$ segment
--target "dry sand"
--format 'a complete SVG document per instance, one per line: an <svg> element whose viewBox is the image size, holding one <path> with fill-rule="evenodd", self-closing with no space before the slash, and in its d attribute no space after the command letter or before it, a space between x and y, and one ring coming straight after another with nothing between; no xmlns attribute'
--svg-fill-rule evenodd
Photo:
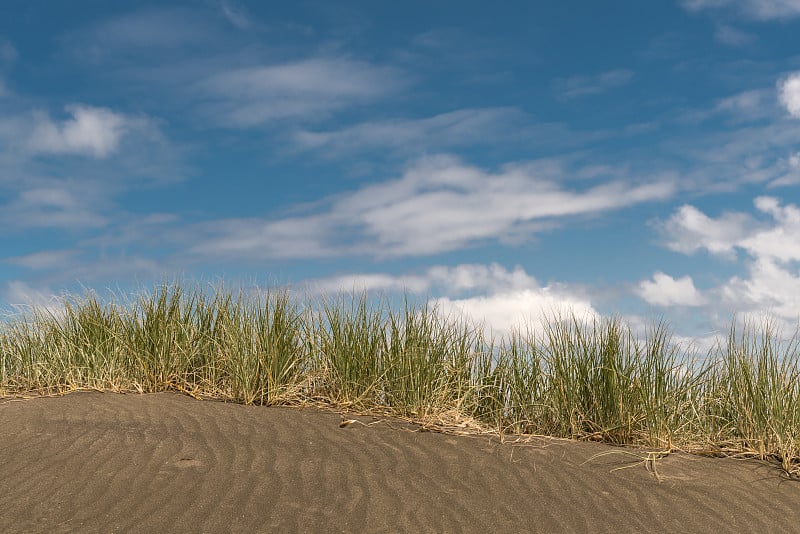
<svg viewBox="0 0 800 534"><path fill-rule="evenodd" d="M76 393L56 398L0 399L0 532L556 532L800 532L800 482L785 479L776 467L757 462L673 454L656 463L660 481L641 464L621 470L637 460L626 454L594 455L619 450L603 444L537 439L523 446L483 436L467 437L420 431L417 427L397 421L362 417L352 417L362 422L340 427L342 416L312 408L256 407L197 400L175 394Z"/></svg>

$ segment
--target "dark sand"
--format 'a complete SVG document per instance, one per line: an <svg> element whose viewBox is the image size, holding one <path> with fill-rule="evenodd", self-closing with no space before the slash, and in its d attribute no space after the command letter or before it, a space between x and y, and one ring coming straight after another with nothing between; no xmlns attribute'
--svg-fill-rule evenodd
<svg viewBox="0 0 800 534"><path fill-rule="evenodd" d="M537 439L522 447L484 436L466 437L419 431L415 426L388 419L367 427L376 418L352 417L363 422L340 427L342 416L310 408L256 407L197 400L176 394L122 395L107 393L75 393L61 397L20 400L0 399L0 532L556 532L800 532L800 482L785 479L778 468L757 462L673 454L656 463L661 482L641 464L616 471L636 460L625 454L611 454L589 460L600 452L622 450L600 444Z"/></svg>

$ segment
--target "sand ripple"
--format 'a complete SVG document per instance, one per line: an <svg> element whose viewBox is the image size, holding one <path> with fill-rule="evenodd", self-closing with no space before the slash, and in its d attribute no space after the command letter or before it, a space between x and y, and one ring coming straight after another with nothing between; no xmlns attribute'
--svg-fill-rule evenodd
<svg viewBox="0 0 800 534"><path fill-rule="evenodd" d="M800 526L800 482L783 480L778 469L754 462L673 454L657 463L660 482L642 465L617 470L637 460L626 454L595 455L616 449L601 444L538 440L521 447L485 437L459 437L415 430L411 425L387 420L367 427L375 418L353 417L360 421L340 428L341 416L312 409L251 407L192 399L174 394L122 395L107 393L78 393L56 398L0 401L0 532L376 532L797 532Z"/></svg>

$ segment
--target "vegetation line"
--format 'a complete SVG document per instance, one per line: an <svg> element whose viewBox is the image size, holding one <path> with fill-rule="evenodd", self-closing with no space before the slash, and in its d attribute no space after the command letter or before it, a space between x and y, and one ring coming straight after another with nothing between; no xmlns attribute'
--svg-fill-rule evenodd
<svg viewBox="0 0 800 534"><path fill-rule="evenodd" d="M427 305L406 304L398 309L360 294L300 304L284 289L273 289L257 295L217 288L210 291L173 284L165 284L128 302L101 302L94 294L64 298L62 314L36 309L0 324L0 396L85 388L141 392L174 391L249 404L324 403L342 408L391 413L421 421L436 421L506 433L544 435L716 455L741 455L778 462L788 475L800 476L800 353L797 340L783 341L769 323L731 327L728 339L703 358L692 357L673 341L666 325L655 323L643 341L634 337L630 327L617 318L583 321L576 317L553 316L542 335L519 331L498 340L487 340L478 324L443 316Z"/></svg>

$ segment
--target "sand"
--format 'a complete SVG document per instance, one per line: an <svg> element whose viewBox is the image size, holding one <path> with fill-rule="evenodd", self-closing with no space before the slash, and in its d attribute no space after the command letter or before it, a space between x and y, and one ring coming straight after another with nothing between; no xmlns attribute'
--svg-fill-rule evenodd
<svg viewBox="0 0 800 534"><path fill-rule="evenodd" d="M784 478L778 468L756 461L701 457L675 453L656 462L658 478L634 457L618 451L643 452L600 444L536 438L525 444L502 443L488 436L457 436L425 431L397 420L347 416L358 421L341 427L343 416L313 408L257 407L196 400L176 394L73 393L63 397L0 400L0 532L641 532L800 532L800 482Z"/></svg>

